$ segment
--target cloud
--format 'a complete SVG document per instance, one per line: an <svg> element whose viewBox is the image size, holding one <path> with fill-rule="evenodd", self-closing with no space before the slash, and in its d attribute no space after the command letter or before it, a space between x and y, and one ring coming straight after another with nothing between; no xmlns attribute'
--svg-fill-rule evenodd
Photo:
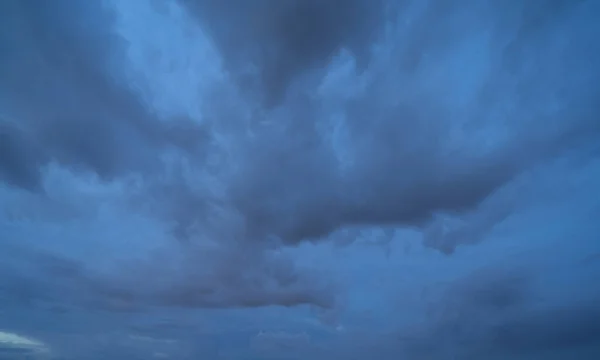
<svg viewBox="0 0 600 360"><path fill-rule="evenodd" d="M519 23L508 25L503 22L520 16L516 8L497 16L490 3L465 14L466 7L450 7L445 15L436 6L403 10L387 35L373 43L392 50L371 50L373 58L361 73L354 64L348 74L359 94L350 99L324 93L317 97L308 95L319 88L309 82L288 96L284 109L264 109L252 118L261 123L247 128L238 118L227 132L218 125L209 127L224 134L213 133L207 141L198 125L181 131L197 131L196 143L209 142L217 136L233 138L233 149L213 148L214 156L222 156L225 150L233 154L229 167L238 169L217 180L226 182L225 194L217 200L242 214L245 230L241 235L254 241L273 236L291 244L321 238L344 226L369 225L423 226L439 213L461 213L475 208L491 194L534 165L583 142L594 140L599 127L593 117L595 93L587 68L590 60L566 55L568 49L580 51L586 39L549 45L545 40L568 28L565 39L573 38L586 29L568 29L577 7L561 16L554 14L545 34L535 27L526 32ZM64 28L28 29L31 37L18 40L31 51L46 51L47 61L37 64L8 58L9 73L26 77L33 72L24 67L46 72L49 81L37 90L36 114L19 107L20 117L32 123L22 136L12 127L5 131L9 153L32 162L7 159L6 176L12 183L21 177L23 186L35 183L36 166L47 156L66 165L87 167L103 178L155 168L160 177L165 147L186 148L170 122L159 121L123 81L115 79L110 64L123 58L123 40L110 33L111 21L105 20L85 39L71 38ZM335 5L302 4L316 9L295 10L296 2L252 8L252 19L273 19L277 26L292 26L296 19L285 21L287 15L307 13L318 23L340 29L338 33L316 27L312 29L335 37L321 46L308 47L316 53L301 52L326 67L356 39L375 36L377 27L358 1L339 17ZM292 31L270 30L254 42L263 46L273 45L289 56L307 40L295 39ZM208 202L210 194L194 194L185 183L177 185L188 199L175 201L184 209L174 219L184 224ZM198 2L220 16L225 33L242 42L248 28L229 20L228 10ZM437 61L423 59L409 69L392 65L405 60L407 51L432 54ZM465 80L454 76L462 61L479 61ZM439 28L422 39L423 23L438 18L443 19ZM346 139L327 139L321 128L337 125ZM331 109L321 105L325 100L338 104L335 112L346 119L332 125ZM202 166L205 157L193 152L184 158L189 167ZM34 85L33 81L13 76L5 89ZM50 46L43 37L53 32L64 38L60 46ZM45 16L35 26L52 26L53 18L36 9L32 16ZM78 60L64 70L65 61L51 57L72 53ZM445 46L436 40L449 25L454 30ZM556 74L556 70L568 64L572 70L569 78ZM544 60L535 72L529 71L528 62ZM350 164L341 171L340 151ZM489 37L472 35L478 30L489 32ZM222 42L218 28L213 35L217 44ZM448 92L453 90L463 98L454 100ZM384 5L374 4L372 12L379 13ZM527 40L537 53L526 53ZM18 149L29 137L33 145ZM157 175L151 173L146 181L153 183ZM296 77L296 70L288 70L288 77ZM88 49L93 39L101 45ZM356 54L345 61L356 64ZM21 17L29 11L24 2ZM407 29L401 20L414 23ZM32 91L21 89L30 99ZM310 68L308 58L302 68ZM550 78L556 85L546 86Z"/></svg>
<svg viewBox="0 0 600 360"><path fill-rule="evenodd" d="M528 317L500 325L496 330L496 339L492 342L497 347L517 352L528 351L528 352L543 351L582 346L596 345L600 334L600 323L599 310L597 306L592 305L574 309L557 309L533 314Z"/></svg>
<svg viewBox="0 0 600 360"><path fill-rule="evenodd" d="M281 105L285 98L289 87L294 85L302 76L326 66L341 48L351 49L364 69L369 60L369 49L372 43L381 33L385 19L385 1L370 1L360 0L323 2L290 0L280 1L266 0L251 4L236 0L221 2L198 0L186 0L182 1L201 22L214 40L224 57L226 65L236 76L242 85L251 85L250 90L260 92L257 98L268 106Z"/></svg>
<svg viewBox="0 0 600 360"><path fill-rule="evenodd" d="M299 334L282 332L259 332L253 339L251 346L260 352L273 353L281 352L282 351L286 353L291 352L300 348L305 348L310 341L310 336L305 333L297 333Z"/></svg>
<svg viewBox="0 0 600 360"><path fill-rule="evenodd" d="M244 307L251 308L274 305L287 307L310 304L325 308L332 307L336 299L331 288L326 287L328 281L323 281L307 272L297 271L290 259L266 253L253 255L231 250L215 251L187 248L185 254L165 248L154 254L148 254L141 260L133 258L119 259L113 256L112 263L107 269L101 264L76 260L72 256L18 248L12 250L7 246L6 256L12 256L11 263L4 261L2 272L4 289L7 293L4 300L14 303L33 306L61 312L80 308L132 312L147 311L150 307L193 308L231 308Z"/></svg>
<svg viewBox="0 0 600 360"><path fill-rule="evenodd" d="M574 300L557 306L540 304L533 294L524 295L532 290L530 286L523 286L523 280L509 277L478 284L468 281L469 288L460 290L458 298L451 299L447 298L439 303L442 311L433 326L420 333L416 331L410 334L403 335L401 344L396 351L405 352L413 357L426 356L433 358L443 358L449 354L456 356L536 356L540 354L546 355L579 352L584 359L597 353L600 324L598 313L597 298L591 302Z"/></svg>
<svg viewBox="0 0 600 360"><path fill-rule="evenodd" d="M201 130L195 127L170 126L160 122L122 80L115 79L111 67L122 58L123 40L113 35L110 15L101 4L86 4L80 1L64 0L51 5L28 1L20 2L10 1L3 4L6 24L10 29L3 37L3 43L10 49L2 60L4 105L1 133L3 138L2 176L15 185L30 188L40 187L40 166L53 160L72 168L92 171L103 178L109 180L130 172L146 171L154 167L159 150L169 146L183 146L186 134L199 139Z"/></svg>
<svg viewBox="0 0 600 360"><path fill-rule="evenodd" d="M52 313L55 317L114 312L127 319L154 314L203 312L207 318L233 319L245 310L252 314L286 314L290 323L310 324L328 334L288 340L279 329L264 329L278 345L302 348L316 358L337 354L341 359L369 355L443 358L447 352L467 356L536 352L554 346L564 349L592 344L598 335L596 300L589 274L596 273L595 262L584 261L599 250L589 239L598 231L589 221L598 211L595 189L600 124L597 120L600 51L595 36L598 5L591 1L506 3L490 2L261 0L257 2L197 0L118 2L6 0L0 4L0 105L0 233L4 234L0 262L0 302L21 311ZM566 301L556 289L569 284L553 267L561 258L571 278L585 278L586 290L572 290L578 301ZM418 325L410 323L426 305L419 296L431 290L433 311ZM248 315L254 327L239 342L247 345L263 320ZM515 260L518 252L498 238L532 256L528 261ZM487 271L468 276L485 262L496 263ZM234 324L212 321L210 333ZM409 254L399 254L402 241L416 248ZM368 251L366 245L386 245L385 253ZM345 331L326 332L328 323Z"/></svg>
<svg viewBox="0 0 600 360"><path fill-rule="evenodd" d="M50 352L46 345L38 341L31 339L9 332L0 331L0 358L4 359L23 358L43 358Z"/></svg>
<svg viewBox="0 0 600 360"><path fill-rule="evenodd" d="M360 75L355 69L348 71L359 94L347 98L326 93L311 96L299 90L284 110L262 129L243 151L242 174L233 187L234 201L246 216L251 234L280 237L283 242L293 244L309 239L325 238L335 230L347 226L375 225L420 226L428 223L436 214L469 212L516 177L544 161L597 136L597 124L590 115L594 106L591 102L594 97L587 70L568 80L558 76L555 69L562 68L567 60L562 45L547 46L540 38L530 44L538 54L526 59L543 63L534 73L528 69L521 36L512 38L508 28L496 29L506 19L487 12L494 9L483 8L479 17L459 6L444 15L434 6L420 14L407 13L399 18L414 23L413 28L404 28L402 20L389 38L392 55L378 53L369 70ZM430 53L435 59L418 61L415 68L405 69L396 64L404 60L406 47L417 46L419 52ZM432 17L447 21L435 29L428 28L432 41L420 41L420 27ZM553 31L561 31L571 19L555 19L554 27L545 34L532 33L526 36L550 37ZM457 76L465 61L480 61L482 66L472 69L468 76ZM444 32L444 26L453 27L453 34L444 45L433 41ZM558 87L546 83L550 80L573 90L572 95L559 95ZM334 128L340 134L335 139L327 138L318 128ZM509 64L505 57L514 57L518 64ZM352 69L353 58L347 58L348 66ZM545 105L554 101L552 112ZM474 33L490 33L487 38ZM327 101L332 103L330 108L322 104ZM573 95L581 90L587 95Z"/></svg>
<svg viewBox="0 0 600 360"><path fill-rule="evenodd" d="M186 120L168 121L158 119L139 97L111 66L116 61L122 61L124 42L113 33L111 15L101 7L76 1L65 1L46 7L27 2L8 2L3 5L12 18L7 23L11 28L2 41L13 48L3 60L3 91L6 95L6 115L2 120L2 150L1 174L7 184L48 194L47 173L52 172L53 164L70 169L76 173L91 173L102 182L119 182L138 175L143 177L143 195L134 199L136 192L123 195L141 202L142 206L158 204L158 211L166 210L167 222L172 216L179 223L174 230L177 236L184 237L187 224L192 224L211 200L206 192L199 194L179 176L161 181L167 170L160 158L170 151L179 151L196 155L194 166L201 166L198 159L205 140L202 126ZM326 305L321 295L305 293L303 284L280 284L281 281L294 282L294 269L277 269L278 264L262 266L259 259L267 259L258 253L256 260L248 259L254 251L243 255L236 249L227 250L223 248L215 256L224 262L234 256L241 266L257 267L244 275L245 268L226 267L210 259L215 275L190 275L196 272L206 272L193 263L209 258L203 255L178 258L189 273L179 276L181 284L168 285L173 288L156 290L173 293L158 294L159 302L178 305L215 307L232 306L256 306L272 304L292 305L310 302ZM69 276L70 287L93 288L96 295L100 292L111 298L122 291L105 289L100 280L91 280L89 272L81 269ZM135 290L124 290L119 296L136 299ZM50 266L54 275L57 264L43 261L34 266ZM201 281L196 287L186 281ZM76 17L69 16L69 11L78 12ZM231 283L222 288L225 279ZM68 257L61 261L67 263L72 260ZM58 282L66 281L64 275Z"/></svg>

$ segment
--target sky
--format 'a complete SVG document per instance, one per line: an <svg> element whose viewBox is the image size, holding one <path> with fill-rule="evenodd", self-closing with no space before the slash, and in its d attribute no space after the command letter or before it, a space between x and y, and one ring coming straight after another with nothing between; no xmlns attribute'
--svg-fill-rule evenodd
<svg viewBox="0 0 600 360"><path fill-rule="evenodd" d="M127 0L0 0L0 360L28 359L77 360L163 359L294 360L597 359L600 355L600 79L599 2L591 0Z"/></svg>

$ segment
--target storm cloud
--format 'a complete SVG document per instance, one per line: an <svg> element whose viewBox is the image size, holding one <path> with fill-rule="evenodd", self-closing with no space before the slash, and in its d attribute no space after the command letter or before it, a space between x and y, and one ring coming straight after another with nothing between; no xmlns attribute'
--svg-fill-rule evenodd
<svg viewBox="0 0 600 360"><path fill-rule="evenodd" d="M599 272L594 262L584 261L600 251L595 244L600 230L592 222L600 213L596 184L598 176L600 49L596 19L600 9L594 1L455 1L353 0L161 1L5 0L0 7L0 304L7 309L54 317L104 313L126 314L113 327L126 327L135 317L199 312L212 325L189 331L216 336L205 327L227 328L227 321L209 320L224 316L236 325L247 311L265 315L269 334L302 334L302 341L291 340L306 356L350 358L366 353L390 359L402 353L410 359L522 354L595 345L599 339L598 294L591 285ZM260 356L286 351L254 327L222 357L250 358L237 350L260 338ZM570 283L563 276L583 279L572 300L559 297L558 287ZM365 245L387 245L384 264ZM428 313L417 326L405 313ZM374 325L378 330L366 335L355 329ZM552 270L559 261L567 276Z"/></svg>
<svg viewBox="0 0 600 360"><path fill-rule="evenodd" d="M374 41L381 35L386 18L385 10L388 4L381 0L371 1L358 0L344 1L275 1L271 0L252 2L234 0L220 2L197 0L182 1L202 23L223 53L227 65L243 85L257 84L250 90L261 91L258 100L262 100L267 107L279 105L285 100L289 87L305 74L325 67L342 48L351 51L363 69L369 61L369 53Z"/></svg>

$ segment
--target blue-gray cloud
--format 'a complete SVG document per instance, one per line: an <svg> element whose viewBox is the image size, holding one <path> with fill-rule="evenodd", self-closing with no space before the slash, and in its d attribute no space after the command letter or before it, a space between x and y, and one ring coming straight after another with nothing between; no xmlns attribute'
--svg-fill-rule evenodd
<svg viewBox="0 0 600 360"><path fill-rule="evenodd" d="M183 3L199 18L215 41L225 57L225 61L242 84L259 93L256 98L268 106L280 105L285 98L288 90L305 72L325 67L341 49L351 50L361 67L365 68L369 60L369 49L382 32L386 19L386 7L392 5L380 0L372 1L357 0L345 1L274 1L270 0L253 2L239 1L235 0L218 2L199 0L184 0ZM247 68L249 64L254 64L256 71Z"/></svg>
<svg viewBox="0 0 600 360"><path fill-rule="evenodd" d="M361 243L387 244L387 261L423 261L412 281L424 288L438 262L459 249L492 257L483 240L503 232L524 239L518 246L537 254L538 237L553 235L541 229L540 217L571 219L556 234L573 239L583 254L566 254L574 276L596 274L591 239L599 229L591 225L600 201L592 190L600 133L598 114L600 49L595 37L598 5L591 1L518 2L363 0L339 1L218 1L202 0L119 2L8 0L0 4L0 210L0 303L20 311L40 311L54 317L116 312L127 318L158 312L233 311L284 306L292 322L317 316L320 320L295 330L277 328L244 330L227 355L212 348L215 356L243 356L253 338L260 343L260 356L283 356L288 338L272 334L307 334L292 341L307 357L352 357L370 353L381 357L442 358L451 352L459 356L511 355L595 345L599 335L596 291L577 293L577 300L545 304L539 297L557 298L555 285L539 285L558 277L548 264L520 267L505 248L506 265L497 265L490 275L465 276L465 269L478 269L479 259L469 258L451 268L459 274L432 302L434 316L418 326L389 325L406 322L373 293L392 295L399 284L360 265L377 263ZM366 319L387 319L385 336L362 336L350 324L366 321L354 312L370 303L378 309ZM397 255L402 237L414 237L418 254ZM112 350L134 357L134 345ZM364 249L359 255L341 255L346 247ZM142 336L165 335L164 330L152 329ZM375 229L384 229L384 241L376 240ZM319 340L327 335L335 339L329 347ZM328 334L311 334L314 326ZM113 323L127 328L128 319ZM226 326L215 320L210 328Z"/></svg>

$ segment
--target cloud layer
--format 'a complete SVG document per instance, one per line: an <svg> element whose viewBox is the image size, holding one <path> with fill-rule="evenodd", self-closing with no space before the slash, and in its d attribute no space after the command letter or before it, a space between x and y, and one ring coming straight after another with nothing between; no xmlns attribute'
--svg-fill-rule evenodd
<svg viewBox="0 0 600 360"><path fill-rule="evenodd" d="M145 316L201 313L215 328L226 327L220 316L241 324L246 313L275 315L270 333L230 332L215 342L234 341L226 354L211 348L215 355L245 359L252 346L264 356L342 357L366 356L444 359L449 353L464 357L517 355L557 348L591 347L599 338L598 293L589 287L599 272L593 255L600 252L593 240L600 230L592 222L600 201L594 190L600 132L598 117L600 47L596 42L598 5L591 1L525 2L360 0L342 1L259 0L255 2L198 0L117 2L10 0L0 3L0 206L0 303L11 309L54 317L99 313L128 315L101 328L120 328ZM583 279L573 301L561 298L558 288L570 282L552 269L561 260L567 277ZM214 332L195 328L177 333L176 340ZM430 315L418 325L401 313L421 311ZM368 246L387 245L384 264ZM397 281L393 275L405 266L416 272ZM56 342L67 341L49 330L45 335ZM369 325L375 328L370 336L356 329ZM532 254L528 261L514 260L516 254ZM492 269L478 275L487 262ZM173 350L166 346L156 356Z"/></svg>

